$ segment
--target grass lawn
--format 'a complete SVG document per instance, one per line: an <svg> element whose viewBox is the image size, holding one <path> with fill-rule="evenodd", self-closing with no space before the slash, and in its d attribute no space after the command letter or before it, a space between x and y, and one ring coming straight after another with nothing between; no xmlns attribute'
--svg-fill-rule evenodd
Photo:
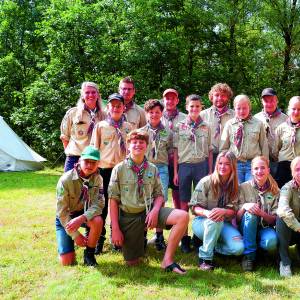
<svg viewBox="0 0 300 300"><path fill-rule="evenodd" d="M129 268L124 265L121 254L111 252L108 244L105 245L105 253L97 258L99 265L96 269L82 266L83 249L77 249L78 266L62 267L58 264L54 226L55 206L55 185L63 169L46 170L37 172L0 173L0 299L175 299L300 299L300 268L298 262L294 269L295 275L289 279L280 279L273 255L252 273L243 273L240 266L240 260L236 258L215 258L219 267L210 273L197 270L197 257L195 253L184 255L177 251L176 260L188 270L188 275L182 276L163 272L160 268L161 253L157 253L154 248L149 247L144 263L137 267ZM294 249L291 254L295 257Z"/></svg>

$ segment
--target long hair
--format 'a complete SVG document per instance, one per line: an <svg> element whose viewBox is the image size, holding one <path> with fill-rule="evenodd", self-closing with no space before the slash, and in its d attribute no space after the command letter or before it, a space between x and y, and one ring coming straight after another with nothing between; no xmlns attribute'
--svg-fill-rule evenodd
<svg viewBox="0 0 300 300"><path fill-rule="evenodd" d="M280 190L276 182L270 173L269 174L266 180L269 180L269 183L270 185L267 191L271 192L274 195L278 194L280 191ZM263 161L267 166L269 169L269 159L263 156L257 156L252 160L251 165L251 170L253 170L254 164L255 162L259 161Z"/></svg>
<svg viewBox="0 0 300 300"><path fill-rule="evenodd" d="M218 172L218 166L220 162L220 159L223 157L227 158L230 164L231 169L231 173L226 185L227 185L227 190L226 188L227 196L226 194L227 199L229 199L233 200L237 198L238 194L238 186L237 165L237 160L233 152L229 151L223 151L218 154L216 161L215 168L215 169L212 175L212 189L214 197L218 198L220 194L220 186L222 183L220 174Z"/></svg>
<svg viewBox="0 0 300 300"><path fill-rule="evenodd" d="M98 109L97 115L99 119L101 119L103 114L101 105L102 101L101 96L98 85L95 83L86 81L82 83L80 92L80 96L77 102L78 113L77 114L79 119L82 119L82 115L84 110L84 105L85 103L83 97L83 93L85 88L87 87L91 87L96 89L98 93L99 96L97 101L96 104L96 105Z"/></svg>

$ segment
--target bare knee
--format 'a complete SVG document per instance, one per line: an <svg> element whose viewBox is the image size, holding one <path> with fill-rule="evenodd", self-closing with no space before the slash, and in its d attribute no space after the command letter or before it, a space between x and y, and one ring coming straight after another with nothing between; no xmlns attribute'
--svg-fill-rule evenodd
<svg viewBox="0 0 300 300"><path fill-rule="evenodd" d="M75 263L75 252L68 252L70 253L61 254L60 257L60 263L64 266L66 266L71 265Z"/></svg>
<svg viewBox="0 0 300 300"><path fill-rule="evenodd" d="M179 225L187 226L189 222L189 216L188 212L184 211L180 209L174 209L169 216L167 221L168 225L172 225L181 224Z"/></svg>
<svg viewBox="0 0 300 300"><path fill-rule="evenodd" d="M94 217L87 223L90 228L95 228L99 229L97 228L101 229L103 225L103 221L101 216L96 216Z"/></svg>

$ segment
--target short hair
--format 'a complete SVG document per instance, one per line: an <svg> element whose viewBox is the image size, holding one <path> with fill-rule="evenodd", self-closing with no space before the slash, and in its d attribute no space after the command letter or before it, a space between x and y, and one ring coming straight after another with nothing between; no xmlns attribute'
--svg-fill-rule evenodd
<svg viewBox="0 0 300 300"><path fill-rule="evenodd" d="M234 106L235 107L238 102L243 101L247 101L250 108L251 110L251 103L250 99L247 95L243 94L239 94L241 95L238 95L235 97L233 102Z"/></svg>
<svg viewBox="0 0 300 300"><path fill-rule="evenodd" d="M300 102L300 96L293 96L289 101L288 108L288 110L287 114L290 115L290 110L291 102L297 100L295 101Z"/></svg>
<svg viewBox="0 0 300 300"><path fill-rule="evenodd" d="M128 76L124 77L124 78L120 80L119 85L119 89L121 85L123 83L128 83L133 85L133 88L135 88L135 84L133 78L129 76Z"/></svg>
<svg viewBox="0 0 300 300"><path fill-rule="evenodd" d="M187 105L192 101L200 101L201 105L202 104L202 100L200 96L196 94L190 94L192 95L188 95L186 98L186 105Z"/></svg>
<svg viewBox="0 0 300 300"><path fill-rule="evenodd" d="M149 99L149 100L145 102L144 106L144 110L147 112L148 112L156 107L160 107L159 108L161 112L164 110L164 105L157 99Z"/></svg>
<svg viewBox="0 0 300 300"><path fill-rule="evenodd" d="M296 166L300 161L300 156L296 156L292 161L291 164L290 169L291 167L291 172L294 179L295 168Z"/></svg>
<svg viewBox="0 0 300 300"><path fill-rule="evenodd" d="M129 144L133 139L144 140L148 146L149 142L149 136L147 132L136 129L132 131L127 135L127 144Z"/></svg>
<svg viewBox="0 0 300 300"><path fill-rule="evenodd" d="M225 94L228 96L228 99L231 99L233 95L233 92L229 85L225 83L218 83L214 85L209 92L209 99L212 100L213 94L213 93L218 92Z"/></svg>

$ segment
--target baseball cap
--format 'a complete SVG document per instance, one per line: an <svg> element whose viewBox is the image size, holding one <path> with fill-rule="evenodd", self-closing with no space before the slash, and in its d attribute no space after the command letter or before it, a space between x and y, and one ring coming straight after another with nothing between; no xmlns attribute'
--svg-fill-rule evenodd
<svg viewBox="0 0 300 300"><path fill-rule="evenodd" d="M262 91L261 96L261 97L268 96L275 96L277 95L276 91L272 88L266 88Z"/></svg>
<svg viewBox="0 0 300 300"><path fill-rule="evenodd" d="M115 93L111 94L108 98L108 103L112 101L113 100L118 100L124 104L124 100L123 96L118 93Z"/></svg>
<svg viewBox="0 0 300 300"><path fill-rule="evenodd" d="M177 98L178 97L178 93L175 89L170 88L166 89L163 93L163 97L168 93L172 93L176 94Z"/></svg>
<svg viewBox="0 0 300 300"><path fill-rule="evenodd" d="M83 151L81 155L82 160L83 159L87 159L96 160L96 161L100 160L100 152L95 147L91 146L87 146Z"/></svg>

